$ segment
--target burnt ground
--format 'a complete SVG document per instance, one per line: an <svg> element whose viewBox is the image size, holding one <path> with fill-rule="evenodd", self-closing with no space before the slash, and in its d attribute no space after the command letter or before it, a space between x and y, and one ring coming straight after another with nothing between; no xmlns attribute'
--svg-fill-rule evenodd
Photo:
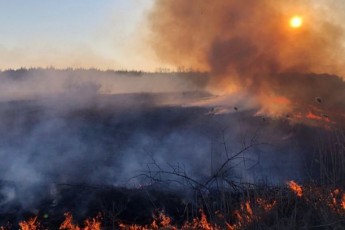
<svg viewBox="0 0 345 230"><path fill-rule="evenodd" d="M202 107L191 107L160 103L168 98L176 99L176 95L158 94L134 94L99 97L89 97L81 103L76 104L68 100L70 97L50 98L39 100L3 102L0 107L0 168L2 184L0 188L0 225L15 223L34 215L38 215L45 226L58 226L64 218L62 213L71 212L78 222L101 213L106 224L111 226L120 220L126 223L147 224L151 222L153 213L164 210L177 224L198 215L198 209L204 206L190 184L177 185L182 181L180 176L165 177L159 172L156 178L145 178L158 168L163 172L170 172L178 167L184 169L179 172L202 183L212 176L227 158L255 140L258 144L253 146L241 159L232 161L224 178L237 183L252 183L270 185L282 185L288 180L317 180L321 169L309 162L314 162L315 143L332 143L332 132L320 128L301 125L292 125L286 120L262 118L254 115L256 111L249 110L215 115L212 108ZM203 98L209 95L188 93L183 95L179 95L179 99ZM155 184L152 179L158 179L162 182L170 181L169 185ZM305 163L312 165L306 170ZM258 145L263 141L266 145ZM223 143L227 143L226 150Z"/></svg>

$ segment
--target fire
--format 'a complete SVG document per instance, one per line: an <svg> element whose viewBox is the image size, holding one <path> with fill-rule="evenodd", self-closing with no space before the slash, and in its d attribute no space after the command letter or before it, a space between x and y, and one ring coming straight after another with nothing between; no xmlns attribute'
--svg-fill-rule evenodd
<svg viewBox="0 0 345 230"><path fill-rule="evenodd" d="M85 225L84 230L100 230L101 228L101 223L97 218L93 218L85 221Z"/></svg>
<svg viewBox="0 0 345 230"><path fill-rule="evenodd" d="M316 115L313 113L309 111L309 112L306 116L307 118L311 120L322 121L327 122L325 123L329 123L332 121L327 117L323 117Z"/></svg>
<svg viewBox="0 0 345 230"><path fill-rule="evenodd" d="M282 116L283 114L290 113L292 108L292 103L288 98L280 96L274 95L268 95L262 94L260 97L261 104L262 108L260 110L257 114L259 115L263 115L267 116L276 117Z"/></svg>
<svg viewBox="0 0 345 230"><path fill-rule="evenodd" d="M329 205L333 210L338 212L339 213L344 213L345 209L345 193L340 191L340 189L335 189L331 194L330 199L331 197L331 202L329 202Z"/></svg>
<svg viewBox="0 0 345 230"><path fill-rule="evenodd" d="M154 216L153 222L149 225L128 224L130 225L117 222L118 229L129 230L149 230L168 229L175 230L179 229L186 230L193 229L216 230L226 229L231 230L235 230L246 229L254 224L264 220L266 216L271 214L279 202L274 199L268 199L260 196L253 199L245 200L239 204L239 208L227 214L219 211L215 212L218 218L212 221L210 221L204 211L200 209L200 216L193 219L191 221L187 220L182 226L174 225L171 218L166 215L162 212ZM345 216L345 192L341 189L324 189L319 187L307 186L304 188L293 181L289 181L287 184L292 191L299 197L303 197L304 201L311 206L316 207L322 207L334 214L342 216ZM84 221L83 227L79 227L73 220L73 216L69 213L66 213L64 222L60 226L60 230L101 230L101 224L100 217L91 218ZM37 217L19 223L21 230L32 230L45 229L39 221ZM0 230L11 229L11 228L0 228Z"/></svg>
<svg viewBox="0 0 345 230"><path fill-rule="evenodd" d="M295 182L293 181L288 182L287 184L292 191L299 197L302 197L303 195L303 191L302 187Z"/></svg>
<svg viewBox="0 0 345 230"><path fill-rule="evenodd" d="M252 209L249 201L247 201L245 205L246 205L246 209L248 213L249 216L253 216L253 210Z"/></svg>
<svg viewBox="0 0 345 230"><path fill-rule="evenodd" d="M21 221L19 224L19 225L21 229L22 230L34 230L38 229L40 224L37 219L37 217L33 217L35 218L32 218L27 221Z"/></svg>
<svg viewBox="0 0 345 230"><path fill-rule="evenodd" d="M217 229L213 227L207 220L205 213L202 210L201 212L201 218L199 226L202 229L208 230L212 230Z"/></svg>
<svg viewBox="0 0 345 230"><path fill-rule="evenodd" d="M119 229L128 230L147 230L151 229L155 230L162 229L169 229L173 230L180 229L193 229L216 230L225 229L209 221L204 211L200 209L200 218L196 217L191 221L186 221L182 227L172 225L171 218L167 216L162 212L155 216L153 222L149 225L142 226L136 224L128 225L119 222ZM220 216L223 221L224 226L226 226L228 230L238 230L244 228L255 221L259 221L261 218L259 213L265 214L269 213L276 203L277 201L271 202L262 198L258 198L253 207L250 201L243 202L238 209L233 212L234 224L229 224L223 215L218 212L218 216ZM58 229L63 230L100 230L101 226L100 217L89 219L84 222L84 227L80 227L74 222L72 214L68 213L65 213L65 219ZM36 217L26 221L20 222L21 230L36 230L40 229L40 224Z"/></svg>
<svg viewBox="0 0 345 230"><path fill-rule="evenodd" d="M171 218L166 216L162 213L160 213L159 217L161 221L162 222L160 222L163 227L167 227L169 226L171 222Z"/></svg>
<svg viewBox="0 0 345 230"><path fill-rule="evenodd" d="M341 206L345 211L345 192L342 196L341 205Z"/></svg>
<svg viewBox="0 0 345 230"><path fill-rule="evenodd" d="M290 26L293 28L298 28L302 26L303 24L303 19L299 16L295 16L291 18L290 21Z"/></svg>
<svg viewBox="0 0 345 230"><path fill-rule="evenodd" d="M241 203L241 207L239 210L235 210L234 214L236 218L237 223L230 225L232 224L227 224L229 230L234 230L246 228L244 227L254 221L259 219L259 217L254 214L253 210L249 201L246 201L244 205L242 204Z"/></svg>
<svg viewBox="0 0 345 230"><path fill-rule="evenodd" d="M61 225L59 229L62 230L79 230L81 229L77 226L73 224L73 218L71 214L69 213L65 213L65 219L63 223Z"/></svg>
<svg viewBox="0 0 345 230"><path fill-rule="evenodd" d="M88 219L84 222L85 227L83 228L81 228L73 223L73 216L69 213L65 213L65 219L63 223L61 224L59 229L62 230L100 230L101 228L101 222L99 221L99 217Z"/></svg>
<svg viewBox="0 0 345 230"><path fill-rule="evenodd" d="M268 201L264 199L260 198L259 197L256 201L257 204L264 209L264 211L268 213L269 212L272 210L277 203L277 201L275 200L271 202Z"/></svg>
<svg viewBox="0 0 345 230"><path fill-rule="evenodd" d="M163 228L164 229L177 229L171 226L171 218L167 216L163 213L160 213L157 218L156 216L150 226L131 225L127 225L122 223L119 224L120 229L129 230L138 230L159 229Z"/></svg>

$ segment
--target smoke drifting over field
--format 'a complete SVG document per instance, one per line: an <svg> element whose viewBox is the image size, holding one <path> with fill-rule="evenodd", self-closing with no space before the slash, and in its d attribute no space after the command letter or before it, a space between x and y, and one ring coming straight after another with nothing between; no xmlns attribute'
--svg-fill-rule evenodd
<svg viewBox="0 0 345 230"><path fill-rule="evenodd" d="M301 177L300 169L302 161L296 154L305 151L309 151L312 145L301 147L295 139L309 130L297 131L284 121L267 121L253 115L257 112L249 105L247 110L243 107L238 111L216 115L218 107L210 108L208 101L205 106L200 102L212 99L204 89L208 76L204 74L161 74L109 73L94 71L72 71L33 70L1 73L2 81L0 116L0 158L1 181L7 181L0 191L0 210L7 210L9 202L18 202L25 208L31 207L42 199L47 187L54 191L54 184L79 184L117 186L136 186L151 182L143 177L129 179L148 170L150 163L152 170L158 170L152 164L154 160L163 170L171 170L171 165L178 165L186 171L189 176L202 180L210 176L228 156L237 152L254 139L270 143L275 146L258 146L245 153L245 165L242 158L232 162L238 166L228 172L230 177L237 181L268 181L274 183L283 183L288 178ZM161 85L152 92L152 83ZM227 143L227 153L224 148L223 142ZM130 81L132 86L124 86ZM128 93L122 90L127 89Z"/></svg>
<svg viewBox="0 0 345 230"><path fill-rule="evenodd" d="M344 112L345 106L339 99L344 97L344 84L343 80L345 61L343 15L339 13L344 5L341 1L278 1L270 0L258 1L254 0L244 1L231 0L213 1L193 0L189 1L179 0L157 0L150 16L151 33L151 43L158 56L169 64L184 65L209 71L212 75L209 85L209 89L222 94L231 92L246 91L258 100L264 113L274 115L293 113L303 116L309 112L323 120L322 115L326 114L335 117ZM295 14L303 18L303 25L299 28L292 28L288 22ZM318 107L314 103L317 97L322 98L327 104L327 109ZM326 73L338 75L306 75L311 73L322 74Z"/></svg>
<svg viewBox="0 0 345 230"><path fill-rule="evenodd" d="M197 131L181 134L186 142L174 143L175 139L183 138L176 134L183 129L173 125L184 126L192 117L180 117L181 109L174 110L167 108L188 103L203 95L197 91L203 87L206 76L201 74L197 76L189 75L187 79L183 74L155 74L104 72L93 70L38 70L1 71L0 116L0 159L1 180L16 184L18 190L15 194L11 186L0 190L0 202L17 201L28 207L41 199L42 186L58 183L76 184L119 185L138 184L138 180L128 181L130 177L138 174L151 159L150 155L165 158L165 150L179 152L181 157L185 151L193 152L193 145L187 146L201 136ZM210 149L205 146L205 152Z"/></svg>

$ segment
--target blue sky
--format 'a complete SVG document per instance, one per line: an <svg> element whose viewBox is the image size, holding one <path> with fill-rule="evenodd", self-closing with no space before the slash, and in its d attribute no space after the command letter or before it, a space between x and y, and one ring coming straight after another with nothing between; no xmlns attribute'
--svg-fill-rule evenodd
<svg viewBox="0 0 345 230"><path fill-rule="evenodd" d="M135 55L135 50L145 46L141 40L144 33L142 29L145 22L145 16L153 4L153 0L29 0L0 0L0 69L41 66L55 66L59 68L73 67L122 68L153 68L154 62L148 62Z"/></svg>

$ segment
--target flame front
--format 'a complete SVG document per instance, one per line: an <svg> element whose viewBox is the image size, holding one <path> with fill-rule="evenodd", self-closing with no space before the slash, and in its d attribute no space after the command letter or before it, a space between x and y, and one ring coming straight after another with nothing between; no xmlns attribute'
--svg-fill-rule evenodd
<svg viewBox="0 0 345 230"><path fill-rule="evenodd" d="M175 230L179 229L188 230L196 229L207 230L219 230L223 229L234 230L238 230L250 228L254 224L265 220L267 215L276 215L273 210L278 210L283 207L286 208L286 203L282 203L279 197L269 199L259 196L253 200L253 197L236 204L240 206L228 214L216 212L211 221L203 210L200 210L200 216L195 218L191 221L187 221L181 226L174 225L171 218L166 215L162 212L157 215L154 215L154 219L150 225L143 225L118 223L119 229L128 230L149 230L168 229ZM304 186L304 188L293 181L287 183L294 194L301 198L295 201L304 207L308 207L322 209L322 212L327 212L340 217L345 217L345 192L341 189L333 189L331 190L320 187ZM65 219L58 229L63 230L101 230L101 224L100 217L92 218L85 220L82 228L74 223L73 216L69 213L65 213ZM39 222L37 216L26 221L19 222L20 230L34 230L45 229ZM11 229L2 227L1 230ZM291 192L290 195L294 196ZM278 207L278 205L283 205Z"/></svg>

